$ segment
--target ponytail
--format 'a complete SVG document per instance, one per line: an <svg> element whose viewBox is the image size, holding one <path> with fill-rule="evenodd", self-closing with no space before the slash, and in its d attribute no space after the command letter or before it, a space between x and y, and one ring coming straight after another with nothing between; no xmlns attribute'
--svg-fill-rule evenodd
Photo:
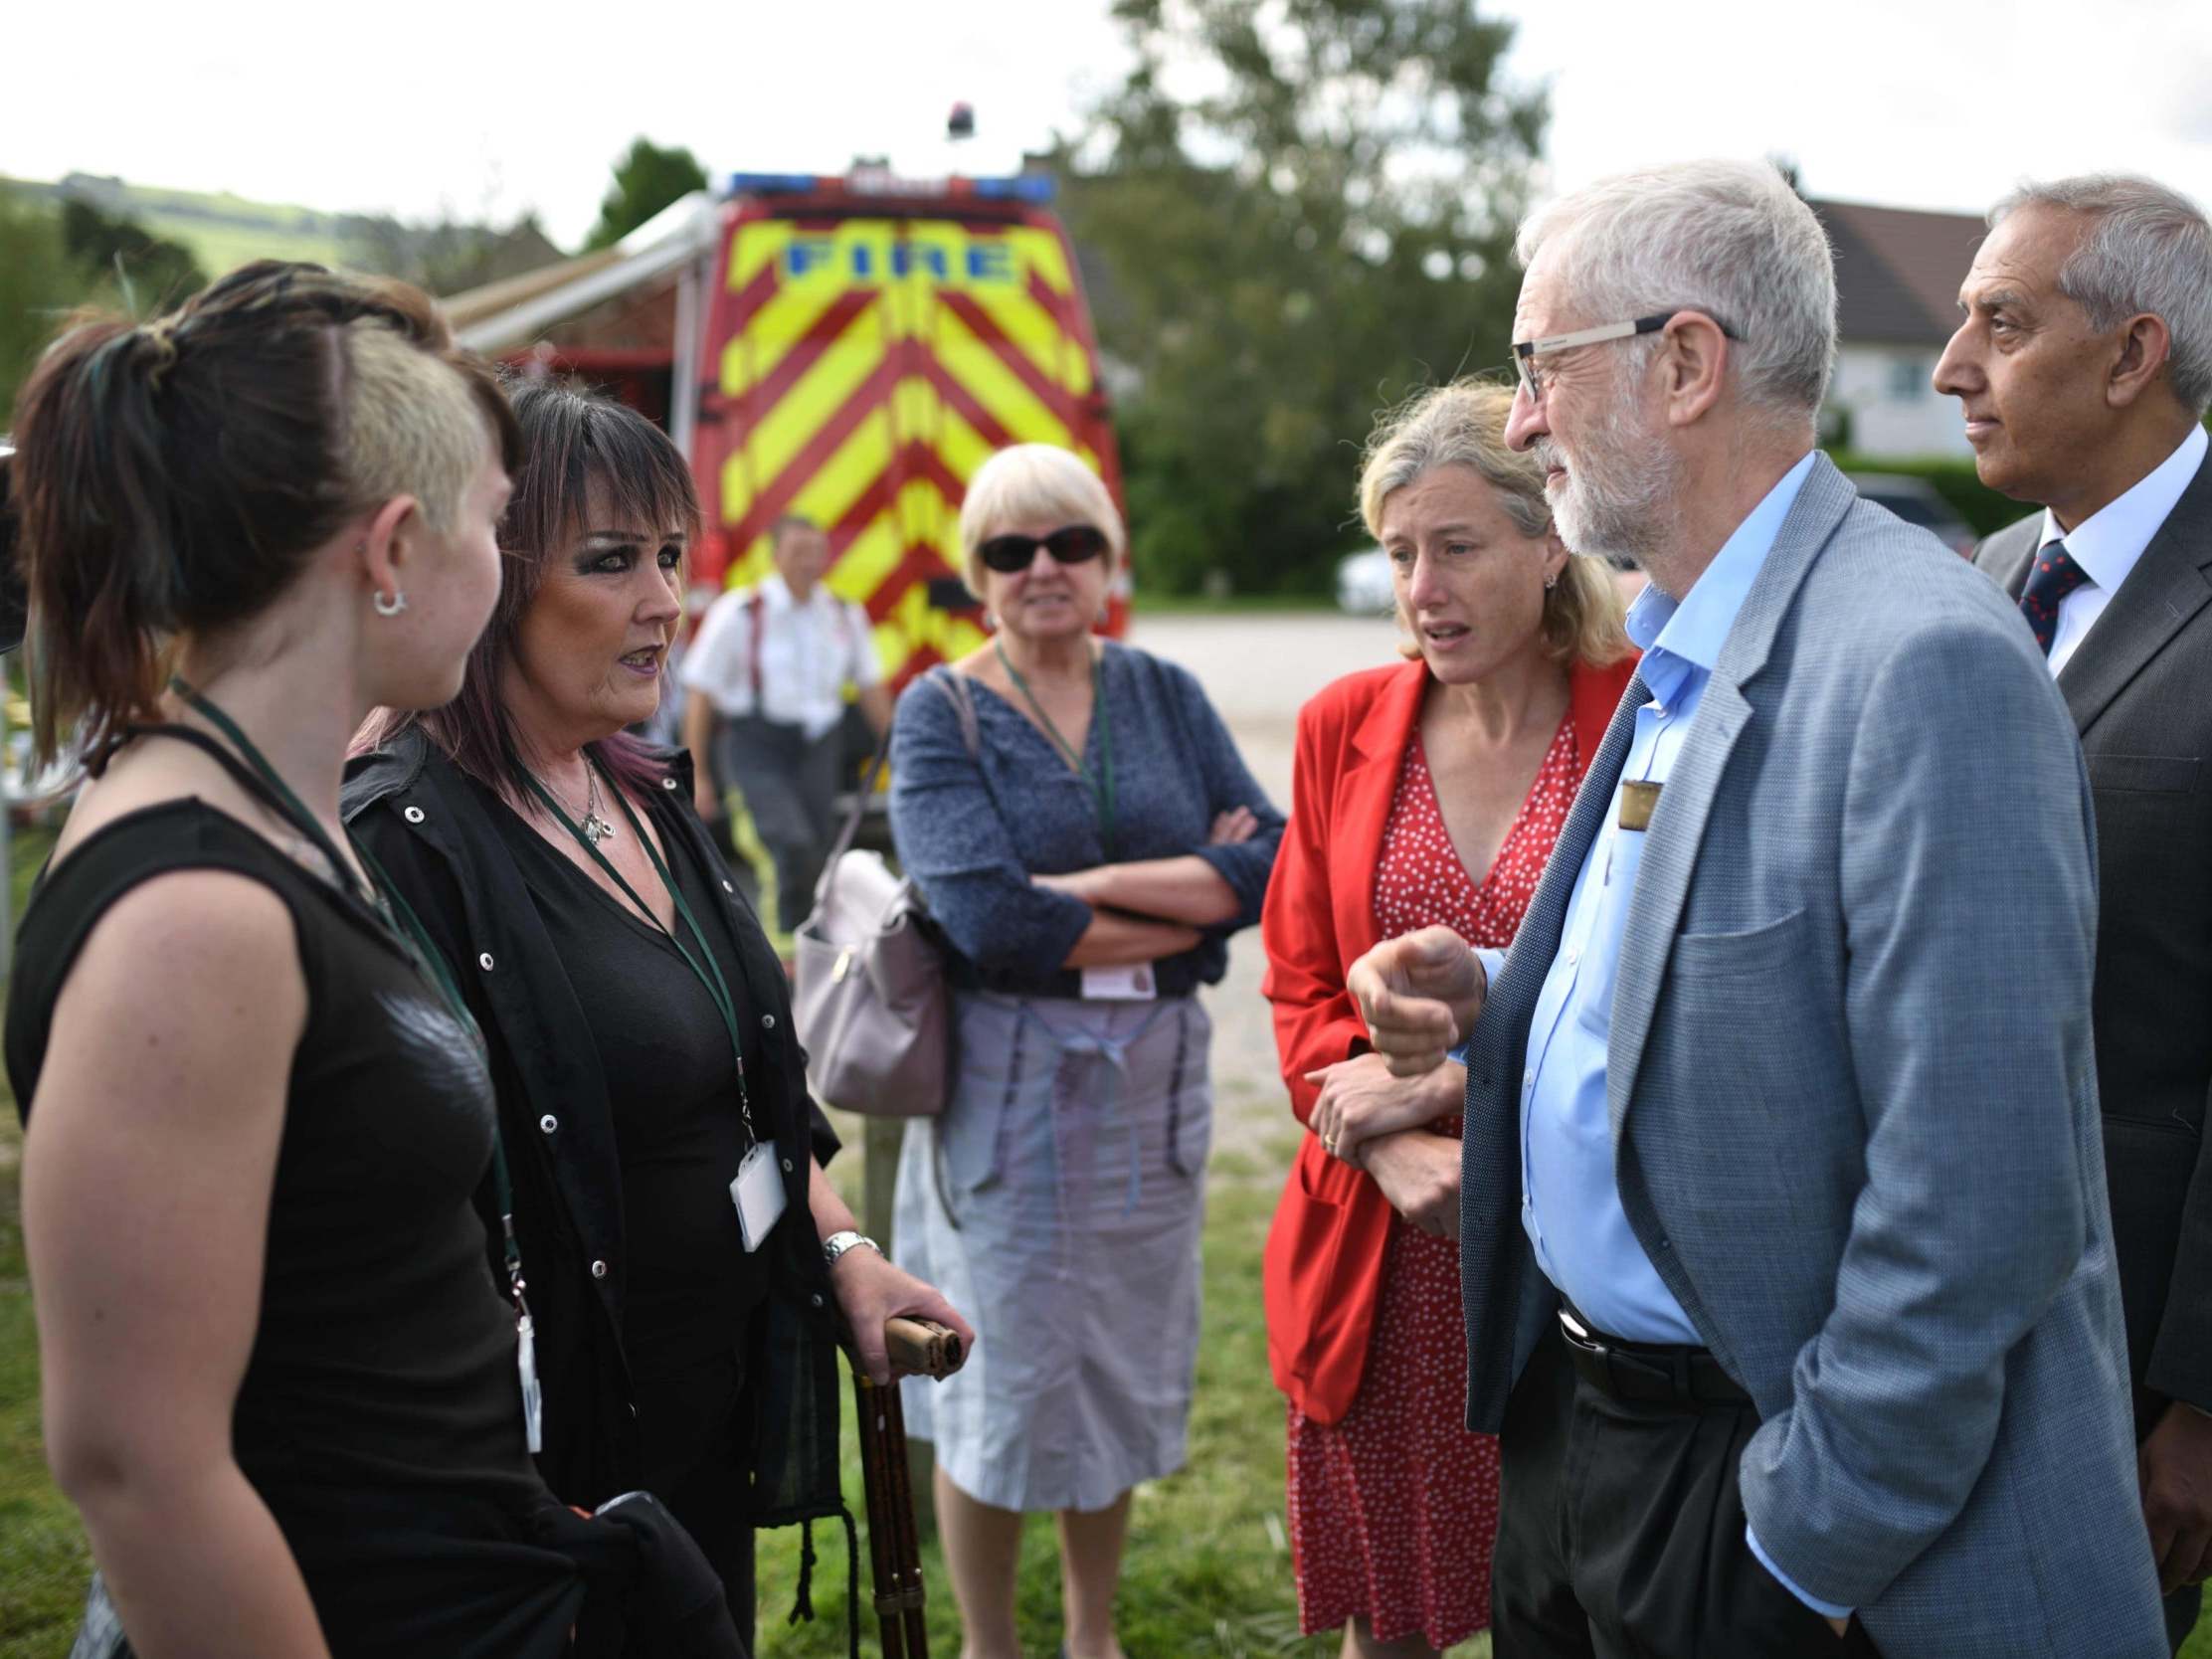
<svg viewBox="0 0 2212 1659"><path fill-rule="evenodd" d="M99 758L124 726L151 714L163 685L165 639L175 624L174 502L157 399L175 347L117 319L89 321L63 337L38 366L19 401L18 426L24 440L14 465L31 621L28 655L35 755L42 764L63 748L89 712L88 754Z"/></svg>

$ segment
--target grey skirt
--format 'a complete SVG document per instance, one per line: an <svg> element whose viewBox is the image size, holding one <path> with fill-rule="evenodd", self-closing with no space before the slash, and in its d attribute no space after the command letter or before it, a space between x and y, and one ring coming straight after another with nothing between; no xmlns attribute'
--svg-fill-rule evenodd
<svg viewBox="0 0 2212 1659"><path fill-rule="evenodd" d="M1134 1485L1182 1466L1199 1324L1199 1250L1205 1158L1210 1139L1209 1018L1194 997L1140 1003L1020 998L979 993L956 996L957 1072L944 1115L908 1124L897 1178L895 1250L901 1264L941 1289L977 1329L979 1344L966 1369L940 1383L908 1379L902 1396L910 1434L934 1441L937 1463L960 1489L984 1503L1011 1510L1101 1510Z"/></svg>

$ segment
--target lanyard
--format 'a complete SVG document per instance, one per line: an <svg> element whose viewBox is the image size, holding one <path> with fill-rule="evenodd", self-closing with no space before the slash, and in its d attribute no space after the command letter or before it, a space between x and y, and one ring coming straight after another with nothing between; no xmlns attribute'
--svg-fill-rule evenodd
<svg viewBox="0 0 2212 1659"><path fill-rule="evenodd" d="M739 1111L750 1143L757 1146L761 1140L751 1115L740 1033L733 998L707 936L649 836L645 834L623 787L588 754L585 763L599 770L672 901L679 918L699 947L695 956L677 931L661 926L657 917L590 836L578 826L534 775L525 774L530 789L644 916L667 938L705 990L722 1020L732 1045L738 1089Z"/></svg>
<svg viewBox="0 0 2212 1659"><path fill-rule="evenodd" d="M1092 782L1080 754L1075 751L1038 701L1024 676L1013 664L996 636L993 645L1002 665L1058 752L1090 789L1099 821L1102 848L1109 861L1113 856L1116 822L1116 785L1111 724L1102 684L1102 654L1092 657L1093 721L1098 731L1101 763L1099 780Z"/></svg>
<svg viewBox="0 0 2212 1659"><path fill-rule="evenodd" d="M348 834L347 838L372 883L372 910L432 986L484 1059L489 1050L481 1029L422 921L372 855ZM270 792L276 807L331 864L334 875L354 892L348 865L322 826L230 715L193 687L173 675L170 687L192 708L219 730ZM539 1450L531 1316L527 1307L520 1252L513 1222L513 1190L495 1110L491 1129L495 1196L501 1223L503 1261L517 1320L530 1451Z"/></svg>

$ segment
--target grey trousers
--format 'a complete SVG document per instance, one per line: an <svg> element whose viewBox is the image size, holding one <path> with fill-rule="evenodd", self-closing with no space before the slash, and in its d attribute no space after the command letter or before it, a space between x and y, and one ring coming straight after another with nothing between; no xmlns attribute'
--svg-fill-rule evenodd
<svg viewBox="0 0 2212 1659"><path fill-rule="evenodd" d="M801 727L750 716L724 718L717 729L714 745L717 787L738 791L774 865L779 926L786 934L798 927L811 909L814 890L837 827L834 816L842 742L839 728L810 742Z"/></svg>

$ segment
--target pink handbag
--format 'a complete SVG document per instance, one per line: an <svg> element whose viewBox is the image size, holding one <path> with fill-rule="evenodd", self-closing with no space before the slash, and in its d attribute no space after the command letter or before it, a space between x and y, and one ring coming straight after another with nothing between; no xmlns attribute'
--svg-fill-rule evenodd
<svg viewBox="0 0 2212 1659"><path fill-rule="evenodd" d="M926 905L911 879L894 873L880 853L851 847L866 802L888 754L886 733L820 877L812 911L795 935L794 1017L808 1060L808 1084L817 1101L863 1115L900 1118L936 1116L945 1108L951 1062L950 1013L941 952L928 927ZM955 705L969 753L980 754L980 737L967 686L947 668L930 673Z"/></svg>

